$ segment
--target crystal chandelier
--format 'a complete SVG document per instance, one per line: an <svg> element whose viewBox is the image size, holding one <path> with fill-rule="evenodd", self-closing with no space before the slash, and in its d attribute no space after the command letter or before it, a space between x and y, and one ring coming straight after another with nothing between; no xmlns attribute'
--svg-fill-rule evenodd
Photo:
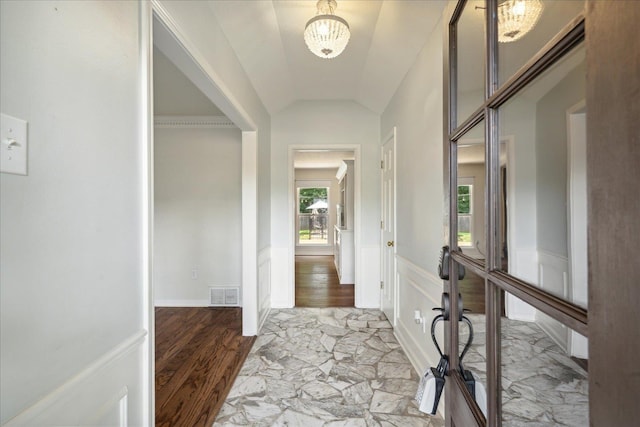
<svg viewBox="0 0 640 427"><path fill-rule="evenodd" d="M347 46L350 36L349 26L346 20L333 14L337 4L335 0L318 0L316 5L318 14L307 22L304 33L304 39L310 51L319 57L328 59L336 57L342 53Z"/></svg>
<svg viewBox="0 0 640 427"><path fill-rule="evenodd" d="M543 10L543 6L540 0L505 0L498 5L498 41L502 43L512 42L519 39L529 32L537 23Z"/></svg>

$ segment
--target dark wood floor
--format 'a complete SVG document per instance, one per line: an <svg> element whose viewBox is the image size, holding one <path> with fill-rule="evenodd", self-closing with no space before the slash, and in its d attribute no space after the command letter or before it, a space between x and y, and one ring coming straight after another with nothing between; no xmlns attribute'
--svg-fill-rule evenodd
<svg viewBox="0 0 640 427"><path fill-rule="evenodd" d="M211 426L229 391L256 337L242 337L242 308L167 308L155 308L156 352L156 374L156 427L197 426Z"/></svg>
<svg viewBox="0 0 640 427"><path fill-rule="evenodd" d="M464 309L469 309L472 313L481 314L485 314L485 288L484 279L467 269L464 279L458 281L459 292L462 296Z"/></svg>
<svg viewBox="0 0 640 427"><path fill-rule="evenodd" d="M333 256L295 256L295 303L296 307L354 307L354 285L345 284L341 285L335 268Z"/></svg>

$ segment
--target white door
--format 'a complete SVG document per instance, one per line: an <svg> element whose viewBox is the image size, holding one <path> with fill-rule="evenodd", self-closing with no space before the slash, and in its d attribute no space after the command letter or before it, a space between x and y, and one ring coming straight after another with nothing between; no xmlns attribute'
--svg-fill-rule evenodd
<svg viewBox="0 0 640 427"><path fill-rule="evenodd" d="M396 287L395 232L395 211L396 207L395 198L395 127L393 132L385 141L382 147L382 163L381 161L382 177L382 205L381 210L382 214L381 223L381 245L382 283L381 308L391 323L395 328L396 322L396 311L397 291Z"/></svg>

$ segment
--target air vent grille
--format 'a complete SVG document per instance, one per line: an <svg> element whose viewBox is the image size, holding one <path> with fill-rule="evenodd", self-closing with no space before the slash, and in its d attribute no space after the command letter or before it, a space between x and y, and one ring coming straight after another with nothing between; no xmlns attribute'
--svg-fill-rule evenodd
<svg viewBox="0 0 640 427"><path fill-rule="evenodd" d="M235 307L240 306L240 291L238 287L218 287L214 288L210 288L210 306L220 306Z"/></svg>

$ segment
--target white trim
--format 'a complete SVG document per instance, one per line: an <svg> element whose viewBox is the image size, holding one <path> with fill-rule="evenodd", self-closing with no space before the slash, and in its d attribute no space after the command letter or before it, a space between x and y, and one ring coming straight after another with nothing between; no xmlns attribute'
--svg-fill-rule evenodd
<svg viewBox="0 0 640 427"><path fill-rule="evenodd" d="M238 128L235 124L225 116L155 116L154 125L157 128L172 128L181 129L185 128L196 129L209 129L232 128Z"/></svg>
<svg viewBox="0 0 640 427"><path fill-rule="evenodd" d="M360 262L361 258L361 219L360 215L361 203L361 146L357 144L293 144L288 146L288 179L287 183L288 193L288 207L287 220L289 237L287 248L288 252L287 293L285 301L280 301L273 306L282 307L295 307L295 274L296 220L293 216L295 209L295 167L294 163L295 151L300 150L354 151L354 231L355 263L355 283L354 290L356 307L362 307L364 286L361 280Z"/></svg>
<svg viewBox="0 0 640 427"><path fill-rule="evenodd" d="M145 344L142 353L142 360L140 364L142 399L142 421L144 425L153 425L155 418L155 317L153 288L154 186L154 150L153 105L153 8L149 2L139 2L140 52L140 143L141 150L140 157L142 163L141 170L141 228L142 234L141 238L142 278L142 326L147 331Z"/></svg>
<svg viewBox="0 0 640 427"><path fill-rule="evenodd" d="M393 160L392 172L393 186L393 198L392 202L393 216L393 232L390 240L396 242L397 220L397 128L395 125L381 142L380 151L381 162L384 162L384 152L386 144L391 142L392 146ZM392 265L392 270L389 276L393 278L391 284L392 288L392 314L393 319L389 319L394 328L398 319L399 302L398 301L398 284L397 249L397 245L394 245L391 263ZM384 229L381 227L380 232L379 257L380 257L380 279L382 284L385 281L384 270L385 251L389 250L384 240ZM384 185L384 168L380 168L380 172L381 224L382 225L383 217L385 210ZM383 289L380 293L380 308L383 312L385 306L384 301L386 289Z"/></svg>
<svg viewBox="0 0 640 427"><path fill-rule="evenodd" d="M257 241L257 168L258 157L257 132L253 131L242 131L242 138L242 299L243 303L242 318L242 336L250 336L257 335L259 311L258 302L258 264Z"/></svg>
<svg viewBox="0 0 640 427"><path fill-rule="evenodd" d="M15 426L33 425L33 420L45 411L63 399L92 377L96 375L101 371L108 369L113 363L127 355L132 351L148 342L148 334L146 330L140 330L129 337L97 359L93 361L90 365L68 380L41 399L7 422L4 426L8 427Z"/></svg>
<svg viewBox="0 0 640 427"><path fill-rule="evenodd" d="M271 258L271 247L265 247L258 254L258 334L263 326L271 310L271 271L272 267Z"/></svg>
<svg viewBox="0 0 640 427"><path fill-rule="evenodd" d="M575 178L584 176L586 169L586 163L584 146L586 125L586 101L583 100L567 110L568 173L568 202L569 256L570 293L569 298L577 304L587 306L588 302L588 286L587 225L588 221L586 183L586 176L584 180ZM572 356L588 359L588 339L574 330L569 330L568 351Z"/></svg>
<svg viewBox="0 0 640 427"><path fill-rule="evenodd" d="M411 284L421 293L432 302L435 306L440 307L441 303L440 299L440 295L442 291L442 280L434 274L418 266L406 258L400 255L396 255L396 260L398 264L398 270L399 274L410 276L420 279L428 286L419 286L415 280L411 280ZM428 290L431 290L439 297L435 298L430 294Z"/></svg>

